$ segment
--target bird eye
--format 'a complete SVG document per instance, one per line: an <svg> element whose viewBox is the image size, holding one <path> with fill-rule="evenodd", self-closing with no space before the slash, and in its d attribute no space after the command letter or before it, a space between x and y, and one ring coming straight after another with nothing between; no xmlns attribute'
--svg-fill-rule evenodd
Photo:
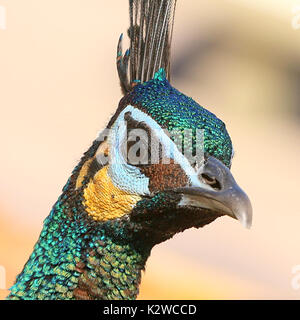
<svg viewBox="0 0 300 320"><path fill-rule="evenodd" d="M201 174L202 179L206 184L210 185L213 189L217 190L221 190L221 185L219 181L214 177L210 177L209 175L205 174Z"/></svg>

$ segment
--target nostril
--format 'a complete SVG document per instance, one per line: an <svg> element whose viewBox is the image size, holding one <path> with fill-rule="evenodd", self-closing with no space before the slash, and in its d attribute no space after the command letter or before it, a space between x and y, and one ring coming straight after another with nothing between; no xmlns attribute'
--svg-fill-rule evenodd
<svg viewBox="0 0 300 320"><path fill-rule="evenodd" d="M203 173L202 175L201 173L201 176L205 183L209 185L214 189L217 190L221 190L221 185L219 181L214 177L210 177L209 175Z"/></svg>

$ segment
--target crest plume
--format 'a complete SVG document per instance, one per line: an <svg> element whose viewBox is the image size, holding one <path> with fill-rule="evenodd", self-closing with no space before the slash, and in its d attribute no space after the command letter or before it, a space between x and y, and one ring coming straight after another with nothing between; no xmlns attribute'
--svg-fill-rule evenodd
<svg viewBox="0 0 300 320"><path fill-rule="evenodd" d="M170 50L173 27L175 7L176 7L176 0L129 0L130 26L128 30L128 35L130 39L130 49L125 52L124 57L122 53L122 40L123 36L121 35L118 45L117 60L117 65L121 86L123 93L129 92L133 87L135 82L145 82L153 78L154 74L161 68L165 70L167 78L170 79Z"/></svg>

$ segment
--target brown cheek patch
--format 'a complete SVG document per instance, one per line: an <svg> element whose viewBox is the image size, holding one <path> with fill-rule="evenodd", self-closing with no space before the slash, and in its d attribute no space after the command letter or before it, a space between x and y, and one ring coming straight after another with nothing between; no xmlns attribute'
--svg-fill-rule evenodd
<svg viewBox="0 0 300 320"><path fill-rule="evenodd" d="M161 164L163 163L156 164L152 164L148 166L140 167L141 172L149 178L149 188L150 192L161 191L168 189L176 188L185 186L188 184L189 180L185 173L182 169L179 164L174 163L171 159L169 164Z"/></svg>

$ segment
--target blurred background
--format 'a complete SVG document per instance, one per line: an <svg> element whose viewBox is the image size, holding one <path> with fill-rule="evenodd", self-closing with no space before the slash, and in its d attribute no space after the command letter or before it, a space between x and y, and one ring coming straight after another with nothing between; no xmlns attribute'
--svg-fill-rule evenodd
<svg viewBox="0 0 300 320"><path fill-rule="evenodd" d="M235 154L232 170L237 181L248 194L252 201L254 216L252 229L246 230L235 220L223 217L202 229L191 229L154 248L143 277L139 299L300 299L300 210L299 206L300 156L299 146L300 132L300 1L278 0L178 0L174 31L172 61L173 85L211 111L225 122L233 140ZM128 1L80 0L0 0L0 106L1 110L0 123L1 148L0 175L0 271L6 274L5 288L10 287L29 256L41 230L42 224L71 172L100 129L104 128L116 108L121 96L115 64L117 40L121 32L126 32L128 25ZM1 284L0 299L4 298L8 292Z"/></svg>

